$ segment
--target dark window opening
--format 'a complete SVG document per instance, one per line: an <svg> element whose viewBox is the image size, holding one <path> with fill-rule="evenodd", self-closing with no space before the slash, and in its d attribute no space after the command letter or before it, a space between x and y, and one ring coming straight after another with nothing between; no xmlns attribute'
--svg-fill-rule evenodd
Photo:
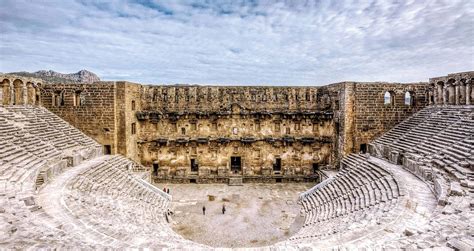
<svg viewBox="0 0 474 251"><path fill-rule="evenodd" d="M133 134L131 135L136 134L136 123L132 123L131 126L131 134Z"/></svg>
<svg viewBox="0 0 474 251"><path fill-rule="evenodd" d="M104 145L104 154L106 155L110 155L111 153L111 145Z"/></svg>
<svg viewBox="0 0 474 251"><path fill-rule="evenodd" d="M275 181L277 183L282 183L282 178L276 178Z"/></svg>
<svg viewBox="0 0 474 251"><path fill-rule="evenodd" d="M191 171L193 172L197 172L199 168L198 169L198 164L196 160L197 159L191 159Z"/></svg>
<svg viewBox="0 0 474 251"><path fill-rule="evenodd" d="M275 163L273 165L273 171L281 171L281 158L276 158Z"/></svg>
<svg viewBox="0 0 474 251"><path fill-rule="evenodd" d="M134 100L132 100L131 105L131 109L132 111L136 109L136 105Z"/></svg>
<svg viewBox="0 0 474 251"><path fill-rule="evenodd" d="M242 170L241 165L241 157L231 157L231 171L234 173L240 172Z"/></svg>
<svg viewBox="0 0 474 251"><path fill-rule="evenodd" d="M367 151L367 144L360 144L360 153L361 153L365 154Z"/></svg>
<svg viewBox="0 0 474 251"><path fill-rule="evenodd" d="M157 163L153 163L153 175L156 176L158 175L159 165Z"/></svg>
<svg viewBox="0 0 474 251"><path fill-rule="evenodd" d="M196 184L197 182L197 180L195 179L190 179L190 183L192 183Z"/></svg>
<svg viewBox="0 0 474 251"><path fill-rule="evenodd" d="M319 170L319 164L317 163L313 163L313 174L317 173Z"/></svg>

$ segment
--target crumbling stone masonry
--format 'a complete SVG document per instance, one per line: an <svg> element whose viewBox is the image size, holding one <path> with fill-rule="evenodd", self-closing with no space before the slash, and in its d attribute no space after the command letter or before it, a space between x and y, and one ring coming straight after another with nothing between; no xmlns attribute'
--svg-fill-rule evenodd
<svg viewBox="0 0 474 251"><path fill-rule="evenodd" d="M346 82L317 87L254 87L175 85L144 85L122 81L85 84L45 83L11 75L0 75L2 85L0 99L3 104L18 102L44 106L102 144L106 153L122 154L148 167L155 181L186 182L227 182L235 177L246 182L281 182L317 179L321 168L335 168L342 157L350 153L366 151L368 143L411 115L439 98L433 84L459 82L458 98L452 102L470 102L470 98L461 95L471 89L472 77L439 80L431 78L430 83L411 83L405 84L376 82L372 83ZM472 72L457 74L461 76L472 76ZM34 88L28 91L28 82ZM450 93L451 88L442 87Z"/></svg>

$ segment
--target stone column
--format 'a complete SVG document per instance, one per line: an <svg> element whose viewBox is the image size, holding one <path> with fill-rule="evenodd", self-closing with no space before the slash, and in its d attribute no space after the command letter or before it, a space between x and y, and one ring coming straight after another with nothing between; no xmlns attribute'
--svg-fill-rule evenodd
<svg viewBox="0 0 474 251"><path fill-rule="evenodd" d="M28 102L28 98L27 98L28 96L26 83L23 83L22 90L22 98L21 103L22 105L26 105Z"/></svg>
<svg viewBox="0 0 474 251"><path fill-rule="evenodd" d="M464 104L469 105L471 104L471 93L472 83L467 83L466 86L466 103Z"/></svg>
<svg viewBox="0 0 474 251"><path fill-rule="evenodd" d="M446 86L445 85L443 89L442 96L443 100L442 101L444 105L447 105L449 100L448 95L448 87Z"/></svg>
<svg viewBox="0 0 474 251"><path fill-rule="evenodd" d="M10 101L9 105L12 105L14 103L15 97L15 92L13 82L10 82Z"/></svg>
<svg viewBox="0 0 474 251"><path fill-rule="evenodd" d="M437 104L444 104L444 90L445 92L444 86L440 85L437 86L438 91L437 96Z"/></svg>
<svg viewBox="0 0 474 251"><path fill-rule="evenodd" d="M459 105L459 101L460 91L459 86L460 88L459 84L461 83L457 82L454 84L456 84L455 87L455 105Z"/></svg>
<svg viewBox="0 0 474 251"><path fill-rule="evenodd" d="M432 91L433 96L433 100L434 104L437 104L438 102L437 97L438 99L437 89L438 89L436 85L435 85ZM430 101L431 103L431 99L430 97Z"/></svg>

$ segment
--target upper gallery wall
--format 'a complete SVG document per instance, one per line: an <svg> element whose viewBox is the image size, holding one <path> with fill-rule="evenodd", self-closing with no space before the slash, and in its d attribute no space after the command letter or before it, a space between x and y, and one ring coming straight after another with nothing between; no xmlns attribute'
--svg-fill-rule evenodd
<svg viewBox="0 0 474 251"><path fill-rule="evenodd" d="M433 93L428 83L395 83L373 82L369 83L345 82L319 87L262 87L206 86L184 85L168 86L144 85L127 82L100 81L91 84L45 83L41 85L36 104L44 106L101 143L107 152L124 154L133 159L141 161L136 143L142 140L140 131L143 123L157 117L177 116L192 116L233 113L233 109L240 109L239 113L248 113L254 116L258 115L279 116L285 114L289 120L294 117L310 115L314 118L330 119L331 146L332 152L331 165L335 165L343 155L353 152L365 151L364 145L423 107L429 104L430 97ZM8 91L11 83L20 78L9 75L2 75L3 92ZM136 133L132 134L132 124L134 124Z"/></svg>

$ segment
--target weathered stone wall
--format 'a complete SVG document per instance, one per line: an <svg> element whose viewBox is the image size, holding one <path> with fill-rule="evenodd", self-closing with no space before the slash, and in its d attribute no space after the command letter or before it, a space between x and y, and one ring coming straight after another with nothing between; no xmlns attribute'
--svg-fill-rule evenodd
<svg viewBox="0 0 474 251"><path fill-rule="evenodd" d="M99 82L91 84L59 84L45 83L37 86L36 93L42 93L35 100L105 146L110 146L112 153L120 153L145 165L155 172L155 179L182 182L193 180L200 182L222 181L235 175L264 182L278 177L287 180L301 180L311 176L314 167L337 168L338 160L348 153L361 151L361 144L366 144L388 130L401 121L428 104L434 92L426 83L409 84L344 82L320 87L262 87L194 86L183 85L171 86L149 86L120 81L116 82ZM231 160L240 156L240 169L234 169ZM393 95L388 104L384 104L385 91ZM405 104L405 92L411 93L412 99L409 104ZM33 99L28 96L36 92L25 90L25 100ZM9 89L12 84L8 81L20 81L5 79ZM279 160L281 165L276 167Z"/></svg>
<svg viewBox="0 0 474 251"><path fill-rule="evenodd" d="M41 93L41 97L42 105L79 129L87 135L91 137L101 144L111 146L112 153L117 153L117 147L115 138L117 134L115 119L115 82L98 82L93 84L46 84L42 86Z"/></svg>
<svg viewBox="0 0 474 251"><path fill-rule="evenodd" d="M143 86L142 91L143 110L150 110L179 111L216 111L229 108L232 104L237 103L244 107L252 107L253 111L264 110L303 110L329 108L331 104L330 103L329 97L324 88L318 87L248 87L226 86L196 86L179 85L175 86Z"/></svg>
<svg viewBox="0 0 474 251"><path fill-rule="evenodd" d="M140 93L141 85L133 83L120 81L122 82L116 82L116 117L115 117L117 128L117 149L118 153L122 154L138 162L141 162L140 155L137 149L137 142L140 140L139 135L139 124L135 112L140 109L141 105L140 98L141 100ZM136 128L132 131L132 127Z"/></svg>
<svg viewBox="0 0 474 251"><path fill-rule="evenodd" d="M142 86L142 110L136 113L140 123L139 152L142 163L149 166L156 165L159 170L156 176L161 179L174 178L184 178L180 181L192 178L214 181L228 177L231 173L251 177L269 178L276 177L300 179L313 173L313 164L320 166L330 165L335 159L334 150L335 136L333 119L333 109L336 103L337 96L325 87L227 87L205 86ZM240 157L240 167L233 170L231 158ZM277 166L277 158L281 163L281 167Z"/></svg>
<svg viewBox="0 0 474 251"><path fill-rule="evenodd" d="M433 98L430 99L430 104L445 105L469 105L473 103L474 97L474 71L470 71L468 72L453 73L443 77L430 78L430 94Z"/></svg>
<svg viewBox="0 0 474 251"><path fill-rule="evenodd" d="M398 83L346 83L346 94L350 97L346 99L346 125L346 142L344 146L344 153L357 152L361 151L361 144L367 144L387 131L397 124L410 116L419 110L428 105L429 95L428 83L396 84ZM384 96L386 92L390 93L390 100L385 104ZM405 96L408 91L412 99L405 104Z"/></svg>
<svg viewBox="0 0 474 251"><path fill-rule="evenodd" d="M41 105L40 92L41 86L43 82L41 79L34 78L24 77L8 74L0 74L0 105Z"/></svg>

